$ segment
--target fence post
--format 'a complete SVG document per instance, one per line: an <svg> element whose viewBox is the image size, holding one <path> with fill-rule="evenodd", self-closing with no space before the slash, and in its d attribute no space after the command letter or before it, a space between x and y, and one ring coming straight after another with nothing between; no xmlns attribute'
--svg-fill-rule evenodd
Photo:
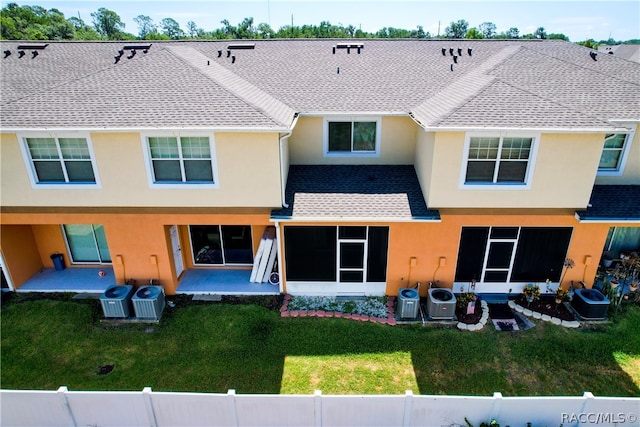
<svg viewBox="0 0 640 427"><path fill-rule="evenodd" d="M315 425L317 427L321 427L322 425L322 391L320 390L315 390L314 393L315 413L314 411Z"/></svg>
<svg viewBox="0 0 640 427"><path fill-rule="evenodd" d="M77 423L73 414L73 412L71 408L66 394L68 390L66 386L62 386L58 388L57 392L60 396L66 409L71 422L72 427L77 427Z"/></svg>
<svg viewBox="0 0 640 427"><path fill-rule="evenodd" d="M500 415L501 411L501 406L503 397L501 393L499 392L494 392L493 397L494 401L491 413L491 419L498 419Z"/></svg>
<svg viewBox="0 0 640 427"><path fill-rule="evenodd" d="M151 393L152 391L151 387L145 387L142 392L144 403L146 408L149 421L149 424L154 427L158 427L157 419L156 418L151 397Z"/></svg>
<svg viewBox="0 0 640 427"><path fill-rule="evenodd" d="M584 414L588 412L588 407L590 407L593 400L594 399L594 395L590 392L584 392L583 395L583 402L582 407L580 413ZM578 426L580 426L585 425L579 421L581 420L578 420Z"/></svg>
<svg viewBox="0 0 640 427"><path fill-rule="evenodd" d="M236 406L236 394L234 389L229 389L228 392L229 404L231 413L232 425L233 426L238 427L237 409Z"/></svg>
<svg viewBox="0 0 640 427"><path fill-rule="evenodd" d="M406 390L405 393L404 411L403 420L403 427L409 427L412 425L411 420L412 409L413 403L413 394L412 390Z"/></svg>

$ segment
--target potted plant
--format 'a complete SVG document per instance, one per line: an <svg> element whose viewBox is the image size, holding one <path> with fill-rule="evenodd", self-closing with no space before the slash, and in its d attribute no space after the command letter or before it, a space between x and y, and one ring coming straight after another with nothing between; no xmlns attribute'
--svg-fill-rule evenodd
<svg viewBox="0 0 640 427"><path fill-rule="evenodd" d="M529 304L533 301L538 299L540 296L540 289L538 285L537 284L533 285L529 284L524 287L523 292L528 304Z"/></svg>
<svg viewBox="0 0 640 427"><path fill-rule="evenodd" d="M559 287L558 288L555 293L555 303L559 305L561 303L568 298L569 292L569 291Z"/></svg>

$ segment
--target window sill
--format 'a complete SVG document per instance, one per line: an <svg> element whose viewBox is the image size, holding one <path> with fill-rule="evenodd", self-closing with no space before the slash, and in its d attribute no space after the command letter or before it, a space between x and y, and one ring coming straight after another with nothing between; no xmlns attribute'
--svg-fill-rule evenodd
<svg viewBox="0 0 640 427"><path fill-rule="evenodd" d="M528 190L532 187L530 183L463 183L460 189L471 190Z"/></svg>

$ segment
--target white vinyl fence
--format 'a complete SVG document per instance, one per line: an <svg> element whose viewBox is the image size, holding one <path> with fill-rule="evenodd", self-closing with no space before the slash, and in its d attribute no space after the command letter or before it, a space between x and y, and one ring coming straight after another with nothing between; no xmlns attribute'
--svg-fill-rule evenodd
<svg viewBox="0 0 640 427"><path fill-rule="evenodd" d="M595 397L589 392L580 397L504 397L498 392L491 397L414 395L410 390L404 395L323 395L318 391L313 395L238 395L232 390L225 394L181 393L153 392L149 387L140 392L98 392L68 391L65 386L55 391L0 390L0 422L2 426L91 426L161 427L190 426L368 426L466 426L465 416L475 427L494 418L502 426L525 426L530 421L533 427L610 426L639 426L640 398L621 398Z"/></svg>

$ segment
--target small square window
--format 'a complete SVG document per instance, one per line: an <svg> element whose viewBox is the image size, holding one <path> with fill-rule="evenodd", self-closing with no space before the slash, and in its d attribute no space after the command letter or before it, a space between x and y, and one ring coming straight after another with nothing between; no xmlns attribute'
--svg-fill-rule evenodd
<svg viewBox="0 0 640 427"><path fill-rule="evenodd" d="M378 155L380 147L380 121L367 119L357 120L331 120L327 119L325 122L325 153L328 155L346 155L363 156Z"/></svg>

